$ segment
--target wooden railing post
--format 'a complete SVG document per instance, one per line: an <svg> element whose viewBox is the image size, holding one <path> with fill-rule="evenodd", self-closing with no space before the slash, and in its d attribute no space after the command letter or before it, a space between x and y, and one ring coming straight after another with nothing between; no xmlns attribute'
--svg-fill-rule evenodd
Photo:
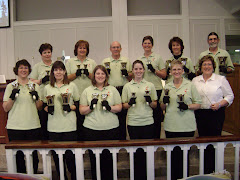
<svg viewBox="0 0 240 180"><path fill-rule="evenodd" d="M154 160L154 146L148 146L146 147L147 153L147 180L153 180L155 179L155 175Z"/></svg>

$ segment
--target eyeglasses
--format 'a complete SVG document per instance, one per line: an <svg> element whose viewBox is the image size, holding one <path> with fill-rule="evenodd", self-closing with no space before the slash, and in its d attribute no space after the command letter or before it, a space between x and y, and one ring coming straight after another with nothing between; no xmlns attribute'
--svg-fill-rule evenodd
<svg viewBox="0 0 240 180"><path fill-rule="evenodd" d="M114 49L120 49L122 47L118 46L114 46L110 48Z"/></svg>
<svg viewBox="0 0 240 180"><path fill-rule="evenodd" d="M213 64L209 63L204 64L203 62L202 66L206 67L207 66L213 66L211 65Z"/></svg>

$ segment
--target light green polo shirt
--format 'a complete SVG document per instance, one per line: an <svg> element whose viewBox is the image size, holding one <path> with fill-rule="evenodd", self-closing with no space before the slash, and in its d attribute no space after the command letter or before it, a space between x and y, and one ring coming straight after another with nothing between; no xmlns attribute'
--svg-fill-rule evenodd
<svg viewBox="0 0 240 180"><path fill-rule="evenodd" d="M218 74L226 76L226 74L221 72L220 74L219 69L219 61L218 57L222 57L225 56L227 57L226 61L226 65L227 67L232 69L233 71L234 69L234 67L230 56L228 52L225 50L218 48L218 52L214 55L213 53L209 51L209 49L201 53L198 59L199 59L199 60L195 67L196 71L200 70L199 69L199 62L201 58L207 55L211 55L213 57L216 64L215 73Z"/></svg>
<svg viewBox="0 0 240 180"><path fill-rule="evenodd" d="M47 65L42 61L34 65L34 68L33 66L32 71L29 77L36 80L39 80L43 78L47 75L46 71L49 71L49 75L50 75L51 67L52 69L53 61L49 66ZM46 85L46 84L50 83L48 82L44 84L41 84L40 87L40 92L39 97L40 95L41 99L44 99L43 92L43 90Z"/></svg>
<svg viewBox="0 0 240 180"><path fill-rule="evenodd" d="M76 115L75 111L71 111L67 113L64 113L62 105L62 100L61 93L71 93L70 101L69 104L70 106L74 104L74 101L79 101L80 97L79 96L78 90L75 84L71 82L70 84L65 84L60 87L60 88L55 85L53 88L49 83L44 89L44 97L48 96L49 95L55 95L54 100L54 115L48 114L48 123L47 128L49 132L67 132L76 131ZM47 103L47 101L45 97L43 102Z"/></svg>
<svg viewBox="0 0 240 180"><path fill-rule="evenodd" d="M94 68L97 66L96 62L94 60L87 57L83 62L83 63L76 57L74 58L72 58L67 61L66 66L67 71L68 75L76 73L77 69L77 65L80 65L80 69L84 69L84 66L86 63L89 73L92 73ZM76 85L78 89L80 97L84 89L88 87L92 84L90 79L86 76L82 74L82 75L73 80L72 82L76 84Z"/></svg>
<svg viewBox="0 0 240 180"><path fill-rule="evenodd" d="M186 61L185 67L189 69L189 73L195 73L195 68L194 70L193 64L190 58L183 55L178 59L181 60L179 59L184 58L188 59ZM171 75L169 75L166 81L166 84L173 80L173 76ZM184 73L183 76L184 78L188 79L187 73ZM172 60L176 60L173 55L169 60L174 61ZM167 68L167 63L165 63L165 67L167 71L168 66Z"/></svg>
<svg viewBox="0 0 240 180"><path fill-rule="evenodd" d="M119 93L116 88L110 85L103 88L103 90L100 90L96 87L91 85L83 91L83 92L80 99L80 103L81 105L90 106L91 104L92 98L92 94L94 93L98 93L99 95L97 104L93 111L86 115L85 118L83 125L84 127L95 130L107 130L111 129L116 128L119 126L119 122L118 118L116 114L103 109L101 104L102 100L101 94L108 94L107 100L110 106L121 104L121 98Z"/></svg>
<svg viewBox="0 0 240 180"><path fill-rule="evenodd" d="M178 89L174 86L173 81L172 81L165 85L164 89L169 89L170 103L168 104L166 108L166 112L164 120L164 128L166 131L173 132L186 132L195 131L196 129L196 122L194 112L195 111L187 109L189 110L182 111L178 108L179 104L177 103L179 100L177 95L182 94L184 94L184 101L187 105L192 104L201 104L201 98L195 86L188 80L184 78L183 77L183 81L181 85ZM165 94L163 90L160 100L159 100L161 104L162 102Z"/></svg>
<svg viewBox="0 0 240 180"><path fill-rule="evenodd" d="M135 92L136 94L136 105L133 107L132 105L128 110L128 125L133 126L142 126L149 125L154 123L153 116L153 112L152 108L148 105L147 104L144 96L146 95L146 91L150 91L149 94L152 100L153 101L157 100L157 96L155 87L152 83L147 81L143 79L140 83L138 83L133 80L132 80L124 86L122 94L122 102L124 103L128 103L132 97L132 93Z"/></svg>
<svg viewBox="0 0 240 180"><path fill-rule="evenodd" d="M144 56L139 57L138 59L141 60L144 64L145 69L144 78L145 80L153 83L157 91L158 90L162 90L163 88L161 80L161 78L159 77L154 73L148 70L147 65L148 62L146 61L150 60L152 65L154 69L159 70L165 69L165 65L161 56L157 54L153 53L147 58Z"/></svg>
<svg viewBox="0 0 240 180"><path fill-rule="evenodd" d="M123 77L121 72L122 66L121 64L122 62L127 63L126 66L127 72L131 72L132 70L132 66L128 58L124 57L121 56L119 59L115 60L112 57L106 58L102 61L102 65L105 66L105 64L103 63L110 62L110 68L111 70L109 78L108 83L113 86L124 86L128 81L127 77Z"/></svg>
<svg viewBox="0 0 240 180"><path fill-rule="evenodd" d="M19 85L20 92L8 114L7 126L6 127L7 129L20 130L28 130L40 128L40 123L38 115L38 112L35 101L32 99L32 95L30 93L29 95L29 90L27 85ZM11 83L7 85L4 95L3 100L4 101L8 101L13 89L12 83ZM39 86L36 84L35 90L39 93ZM29 80L29 83L33 83L33 82ZM18 80L13 81L17 83Z"/></svg>

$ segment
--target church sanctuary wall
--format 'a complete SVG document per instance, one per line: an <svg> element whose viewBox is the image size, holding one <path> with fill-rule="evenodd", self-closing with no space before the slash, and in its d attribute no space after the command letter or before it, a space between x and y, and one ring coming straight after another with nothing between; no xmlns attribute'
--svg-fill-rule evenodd
<svg viewBox="0 0 240 180"><path fill-rule="evenodd" d="M208 33L215 30L219 35L221 39L220 47L225 48L225 35L229 35L240 34L240 23L236 16L232 16L232 8L227 4L240 4L237 0L226 1L222 0L147 0L91 0L87 1L71 0L53 0L49 1L45 0L40 1L24 0L10 0L11 12L11 27L7 29L0 29L0 74L5 74L7 79L15 78L12 68L18 59L26 58L33 65L41 60L38 50L41 43L50 42L53 46L53 60L62 55L63 49L66 55L73 57L73 52L74 44L80 39L84 39L90 42L90 52L89 57L100 63L103 58L110 56L109 47L111 41L116 40L120 41L122 45L122 55L127 56L133 61L143 53L141 42L144 35L152 35L154 38L154 52L161 54L164 60L171 56L168 46L169 39L175 36L180 36L184 41L185 48L183 53L187 56L190 56L195 65L200 52L208 48L206 41Z"/></svg>

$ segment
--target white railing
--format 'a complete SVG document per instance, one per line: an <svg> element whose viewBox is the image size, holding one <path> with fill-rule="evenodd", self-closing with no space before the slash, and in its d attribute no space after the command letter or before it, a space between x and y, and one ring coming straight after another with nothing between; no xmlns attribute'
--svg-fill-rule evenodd
<svg viewBox="0 0 240 180"><path fill-rule="evenodd" d="M113 159L113 169L114 179L117 180L117 155L121 149L125 149L129 153L130 165L130 179L134 180L134 153L138 148L142 148L146 152L147 160L147 180L155 180L154 159L154 153L157 149L162 147L166 151L167 157L167 179L171 180L171 152L175 146L179 146L183 151L183 175L185 179L187 176L187 162L188 151L192 146L196 146L199 150L199 174L203 176L204 170L204 149L211 143L215 148L215 171L220 171L224 170L224 150L227 144L232 144L235 149L234 179L239 179L239 156L240 136L220 136L222 137L200 138L174 139L137 140L115 141L77 142L62 142L40 141L28 142L30 141L18 141L12 142L6 145L6 153L8 172L11 173L16 173L16 153L19 149L25 154L26 160L27 174L33 174L32 157L32 153L35 149L41 154L43 165L43 174L46 175L51 176L52 171L51 166L51 155L50 151L53 150L59 155L60 173L60 179L64 180L64 174L63 155L66 150L71 150L75 155L76 160L77 178L79 180L84 180L84 161L83 156L89 148L96 154L96 169L97 179L101 180L100 163L100 155L103 149L107 149L112 153Z"/></svg>

